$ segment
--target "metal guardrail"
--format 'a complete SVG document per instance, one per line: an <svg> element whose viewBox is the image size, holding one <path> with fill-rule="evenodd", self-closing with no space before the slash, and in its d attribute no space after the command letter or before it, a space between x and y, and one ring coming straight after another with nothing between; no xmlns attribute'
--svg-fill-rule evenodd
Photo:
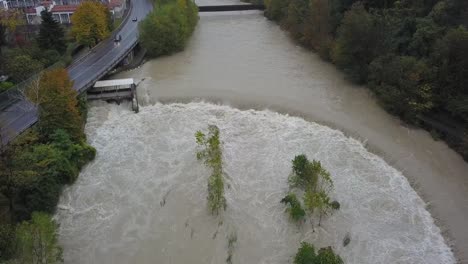
<svg viewBox="0 0 468 264"><path fill-rule="evenodd" d="M0 111L3 111L14 104L21 100L23 93L20 91L23 91L35 80L42 74L47 71L58 68L62 66L62 62L60 61L52 65L33 75L27 79L4 92L0 94ZM113 31L109 38L100 42L95 46L88 51L85 55L72 62L73 63L66 67L66 69L69 70L88 57L108 39L110 38L114 38L116 33L120 31L124 25L128 22L131 12L133 8L133 1L127 0L129 4L128 8L124 13L124 18L118 27L115 29Z"/></svg>
<svg viewBox="0 0 468 264"><path fill-rule="evenodd" d="M135 40L129 47L126 52L119 56L114 60L107 66L106 66L102 72L88 82L82 87L76 91L80 94L86 91L94 83L103 77L130 53L133 49L138 43L138 39L135 39Z"/></svg>
<svg viewBox="0 0 468 264"><path fill-rule="evenodd" d="M17 103L21 103L21 101L26 99L23 96L22 89L26 89L37 77L45 71L61 66L57 64L55 64L38 73L5 92L0 94L0 111L3 111ZM9 131L8 135L6 135L7 127L0 128L0 133L2 133L2 137L4 142L0 142L0 144L8 144L13 139L25 130L33 125L37 122L37 111L29 111L22 114L17 118L10 122L12 123L22 119L22 123L17 131ZM77 88L77 92L80 94L85 91L95 82L104 76L132 51L134 47L138 44L138 33L134 40L120 56L113 58L110 64L103 68L101 72L94 78L88 82L82 87ZM128 0L130 4L124 19L117 29L113 30L112 36L119 32L128 21L133 7L132 1ZM76 61L71 65L67 67L68 70L87 57L92 54L94 49L98 47L98 44L84 56ZM109 40L109 38L101 42L102 43ZM26 117L31 116L33 117Z"/></svg>
<svg viewBox="0 0 468 264"><path fill-rule="evenodd" d="M244 4L240 5L224 5L202 6L198 6L198 11L201 12L215 12L236 11L257 10L265 10L265 5L257 4Z"/></svg>

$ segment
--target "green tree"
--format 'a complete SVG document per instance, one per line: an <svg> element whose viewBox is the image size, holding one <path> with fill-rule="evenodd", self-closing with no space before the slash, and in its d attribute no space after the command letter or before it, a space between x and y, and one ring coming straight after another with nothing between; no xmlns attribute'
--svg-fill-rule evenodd
<svg viewBox="0 0 468 264"><path fill-rule="evenodd" d="M280 202L290 206L287 210L289 212L290 216L294 221L298 221L304 218L305 215L305 211L303 210L301 205L297 197L294 193L289 193L291 194L286 195Z"/></svg>
<svg viewBox="0 0 468 264"><path fill-rule="evenodd" d="M66 69L55 69L44 73L40 80L40 85L39 98L31 98L37 101L39 108L39 112L38 131L43 138L47 138L51 135L58 129L63 129L71 136L73 140L79 141L85 138L82 129L83 121L78 109L77 92L72 88L73 84L69 78Z"/></svg>
<svg viewBox="0 0 468 264"><path fill-rule="evenodd" d="M41 12L41 16L42 22L40 26L39 34L37 38L38 45L42 50L46 50L53 49L57 51L62 55L66 49L66 47L64 31L59 22L54 19L51 12L45 10Z"/></svg>
<svg viewBox="0 0 468 264"><path fill-rule="evenodd" d="M321 248L318 252L318 254L316 258L316 263L319 264L342 264L344 263L340 256L334 253L331 247L327 247L325 248Z"/></svg>
<svg viewBox="0 0 468 264"><path fill-rule="evenodd" d="M0 192L8 199L9 205L9 212L11 220L15 221L15 199L18 193L23 189L31 185L35 181L36 173L28 167L28 163L18 157L22 149L15 144L11 144L7 146L3 144L0 144ZM4 142L2 136L0 133L0 142Z"/></svg>
<svg viewBox="0 0 468 264"><path fill-rule="evenodd" d="M3 262L8 260L12 257L14 256L15 250L15 244L14 242L16 238L14 225L10 224L0 224L0 262L3 263Z"/></svg>
<svg viewBox="0 0 468 264"><path fill-rule="evenodd" d="M403 117L407 120L411 121L415 121L417 116L430 110L433 106L432 84L429 78L432 70L423 62L413 57L403 56L399 57L391 56L383 56L373 62L370 67L370 81L371 85L380 99L388 110L393 113Z"/></svg>
<svg viewBox="0 0 468 264"><path fill-rule="evenodd" d="M283 0L265 0L266 7L265 14L269 19L276 21L281 21L286 15L287 17L287 9L289 1Z"/></svg>
<svg viewBox="0 0 468 264"><path fill-rule="evenodd" d="M148 50L148 55L153 57L170 54L181 50L185 47L186 43L194 30L198 20L198 9L192 0L179 0L164 4L159 8L154 9L140 24L140 39L142 46Z"/></svg>
<svg viewBox="0 0 468 264"><path fill-rule="evenodd" d="M301 246L295 256L294 260L294 264L313 264L316 258L316 255L314 246L306 242L301 242Z"/></svg>
<svg viewBox="0 0 468 264"><path fill-rule="evenodd" d="M310 13L309 17L305 26L305 42L307 43L315 50L320 54L322 58L329 59L330 54L330 50L332 43L332 36L333 22L331 1L327 0L310 0L309 9L310 7Z"/></svg>
<svg viewBox="0 0 468 264"><path fill-rule="evenodd" d="M44 213L36 212L32 214L32 218L30 221L21 223L18 228L16 236L17 238L17 258L20 263L43 264L50 264L61 263L63 262L62 255L62 250L58 243L57 234L57 225L51 217Z"/></svg>
<svg viewBox="0 0 468 264"><path fill-rule="evenodd" d="M72 21L72 27L71 31L76 40L81 44L86 45L91 47L96 45L100 41L104 39L110 35L110 31L112 24L110 21L110 14L108 8L100 2L90 1L85 1L80 4L71 19Z"/></svg>
<svg viewBox="0 0 468 264"><path fill-rule="evenodd" d="M323 248L319 249L318 254L316 254L314 246L306 242L302 242L300 247L294 258L294 264L342 264L344 263L340 256L334 253L331 247Z"/></svg>
<svg viewBox="0 0 468 264"><path fill-rule="evenodd" d="M311 163L304 154L295 156L292 162L292 174L289 178L290 187L295 188L299 188L305 191L304 198L304 204L310 213L318 212L319 216L319 227L321 223L322 217L330 213L332 209L339 209L339 203L335 201L331 202L329 195L333 188L333 182L329 173L322 165L319 161L313 160ZM289 203L291 207L290 214L294 213L299 215L299 211L296 207L300 208L300 204L297 200L296 196L289 194L280 202Z"/></svg>
<svg viewBox="0 0 468 264"><path fill-rule="evenodd" d="M203 160L206 165L212 169L212 173L208 180L208 205L212 213L217 215L221 209L225 209L226 205L226 200L224 196L223 164L222 157L221 142L219 138L219 128L211 124L208 128L209 132L208 137L200 131L196 132L195 136L197 144L204 149L197 152L197 160Z"/></svg>
<svg viewBox="0 0 468 264"><path fill-rule="evenodd" d="M449 31L448 31L444 38L440 39L437 44L433 56L433 62L437 67L437 92L441 95L443 100L441 104L445 104L446 109L456 116L468 121L468 109L467 105L468 99L468 31L463 27L458 27Z"/></svg>
<svg viewBox="0 0 468 264"><path fill-rule="evenodd" d="M312 213L314 213L314 211L318 211L319 217L319 222L318 224L320 227L321 223L322 217L325 216L330 213L333 208L332 204L328 195L326 191L322 190L318 192L314 192L308 189L305 193L304 198L304 202L307 209Z"/></svg>
<svg viewBox="0 0 468 264"><path fill-rule="evenodd" d="M388 53L387 41L389 30L386 28L387 24L381 22L374 16L367 11L361 3L357 3L352 6L351 10L345 13L341 26L339 27L335 45L332 51L332 58L339 68L343 69L349 75L352 80L362 83L367 82L368 71L368 67L372 60L379 55Z"/></svg>
<svg viewBox="0 0 468 264"><path fill-rule="evenodd" d="M25 80L36 73L43 69L43 64L39 61L32 58L28 55L17 55L19 56L11 57L7 58L6 69L6 73L16 82L20 82Z"/></svg>

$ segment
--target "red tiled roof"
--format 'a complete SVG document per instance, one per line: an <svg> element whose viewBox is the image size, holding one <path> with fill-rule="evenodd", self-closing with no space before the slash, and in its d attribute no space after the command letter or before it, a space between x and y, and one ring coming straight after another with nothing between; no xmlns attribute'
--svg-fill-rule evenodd
<svg viewBox="0 0 468 264"><path fill-rule="evenodd" d="M26 10L25 8L25 13L30 14L36 14L36 9L34 8L27 8Z"/></svg>
<svg viewBox="0 0 468 264"><path fill-rule="evenodd" d="M110 0L110 1L107 5L109 9L112 9L118 6L121 6L122 4L122 0Z"/></svg>
<svg viewBox="0 0 468 264"><path fill-rule="evenodd" d="M57 12L75 12L78 6L74 5L57 5L53 7L51 11L52 13Z"/></svg>
<svg viewBox="0 0 468 264"><path fill-rule="evenodd" d="M41 5L47 8L52 4L52 1L43 1L42 0Z"/></svg>

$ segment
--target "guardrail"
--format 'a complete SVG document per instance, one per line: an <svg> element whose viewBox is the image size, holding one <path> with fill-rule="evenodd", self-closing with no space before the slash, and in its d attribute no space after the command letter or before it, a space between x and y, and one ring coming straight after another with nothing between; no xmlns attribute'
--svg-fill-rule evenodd
<svg viewBox="0 0 468 264"><path fill-rule="evenodd" d="M206 6L198 6L198 11L201 12L216 12L235 11L258 10L265 10L265 6L264 5L254 4L243 4L241 5L226 5Z"/></svg>
<svg viewBox="0 0 468 264"><path fill-rule="evenodd" d="M0 144L7 144L18 135L28 128L35 124L37 121L37 111L32 110L30 111L24 112L17 116L4 126L0 127L0 131L3 140ZM11 107L16 104L20 104L26 100L23 96L22 89L26 89L32 82L37 79L38 75L46 71L60 66L55 64L38 73L5 92L0 94L0 111L3 111L7 108ZM105 75L129 54L138 43L138 32L135 38L126 49L123 53L116 57L106 66L102 68L98 75L93 78L81 87L74 87L80 95L81 94L94 83ZM127 23L133 8L133 3L129 1L130 5L124 19L118 28L112 32L112 36L115 36L122 28ZM92 53L93 49L91 49L88 54L76 61L66 69L69 70L74 66ZM16 123L16 129L8 128L12 123ZM104 43L110 39L107 39L99 43Z"/></svg>
<svg viewBox="0 0 468 264"><path fill-rule="evenodd" d="M119 56L114 60L107 66L106 66L102 72L88 82L82 87L76 91L80 94L84 92L94 83L103 77L130 53L133 49L138 43L138 42L137 38L129 47L126 52Z"/></svg>
<svg viewBox="0 0 468 264"><path fill-rule="evenodd" d="M0 94L0 111L3 111L17 102L22 98L23 91L35 80L42 74L47 71L58 68L62 67L62 62L58 62L54 64L33 75L27 79L4 92ZM65 68L68 70L72 68L85 59L90 55L103 44L106 40L110 38L114 38L116 33L120 31L125 24L127 23L133 8L133 1L127 0L129 4L128 8L124 13L124 18L118 27L114 29L110 37L98 43L98 44L91 49L83 56L74 61L68 66Z"/></svg>

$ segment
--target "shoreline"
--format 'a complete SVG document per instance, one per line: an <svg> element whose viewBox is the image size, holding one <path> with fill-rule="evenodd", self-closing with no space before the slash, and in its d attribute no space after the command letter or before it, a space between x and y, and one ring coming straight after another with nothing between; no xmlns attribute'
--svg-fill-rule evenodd
<svg viewBox="0 0 468 264"><path fill-rule="evenodd" d="M332 64L323 61L314 53L295 44L288 34L256 13L236 14L236 26L230 23L232 15L202 16L200 24L185 51L171 56L148 61L137 69L115 75L113 78L131 77L146 80L139 85L139 96L143 105L159 102L186 102L202 98L206 101L230 105L239 109L251 108L259 110L266 109L301 117L308 121L316 122L338 130L362 142L369 151L383 158L388 164L402 172L425 203L435 222L460 263L468 263L468 231L465 226L468 215L468 165L461 156L441 141L435 141L427 131L406 125L403 121L387 113L379 104L367 88L351 84ZM253 37L258 38L255 43L250 42ZM218 32L231 32L220 36ZM239 42L236 46L228 45L234 42ZM255 58L251 58L248 54L255 54ZM239 29L243 34L235 34ZM249 71L255 69L255 74Z"/></svg>

